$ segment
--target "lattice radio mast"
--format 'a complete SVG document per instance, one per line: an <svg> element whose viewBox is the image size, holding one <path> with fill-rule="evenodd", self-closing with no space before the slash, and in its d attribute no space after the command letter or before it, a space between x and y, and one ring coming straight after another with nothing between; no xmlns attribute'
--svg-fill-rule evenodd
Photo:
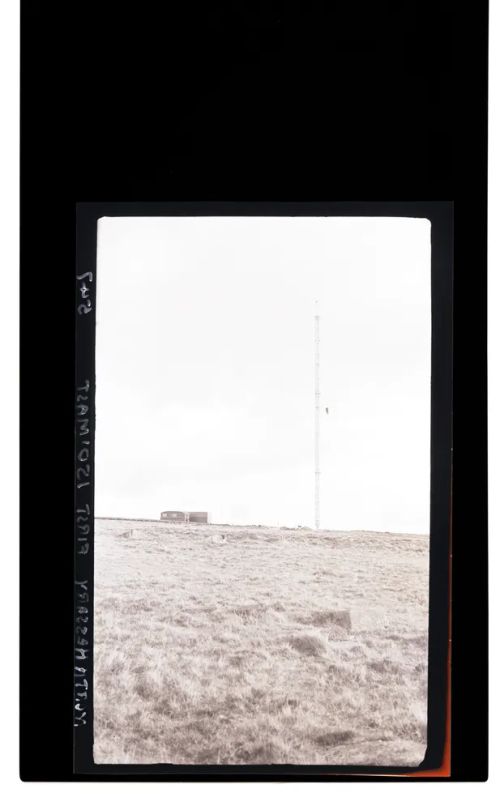
<svg viewBox="0 0 500 810"><path fill-rule="evenodd" d="M314 503L314 517L315 529L319 529L320 525L320 331L318 301L315 301L314 329L315 365L315 425L314 448L315 476Z"/></svg>

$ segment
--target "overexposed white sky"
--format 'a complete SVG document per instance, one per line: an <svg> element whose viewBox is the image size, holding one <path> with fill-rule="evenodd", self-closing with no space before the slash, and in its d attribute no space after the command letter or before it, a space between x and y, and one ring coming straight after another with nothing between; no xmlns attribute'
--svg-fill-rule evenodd
<svg viewBox="0 0 500 810"><path fill-rule="evenodd" d="M321 527L428 533L430 494L430 409L431 307L430 222L408 218L170 217L164 218L104 218L99 221L97 274L95 511L98 516L157 517L165 509L207 510L214 522L314 525L314 300L319 299L321 342Z"/></svg>

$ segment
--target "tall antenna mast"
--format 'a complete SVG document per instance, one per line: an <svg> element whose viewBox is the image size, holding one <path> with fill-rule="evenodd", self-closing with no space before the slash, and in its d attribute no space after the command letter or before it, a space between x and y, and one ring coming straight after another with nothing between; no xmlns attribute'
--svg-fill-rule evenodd
<svg viewBox="0 0 500 810"><path fill-rule="evenodd" d="M320 333L318 301L315 301L315 314L314 318L315 326L314 332L315 354L315 437L314 446L315 478L314 511L315 529L319 529L320 525Z"/></svg>

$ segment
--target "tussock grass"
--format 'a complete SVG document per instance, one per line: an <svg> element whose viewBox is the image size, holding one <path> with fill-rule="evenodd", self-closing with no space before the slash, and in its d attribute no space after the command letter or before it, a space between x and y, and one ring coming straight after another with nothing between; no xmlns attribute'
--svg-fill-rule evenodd
<svg viewBox="0 0 500 810"><path fill-rule="evenodd" d="M97 520L96 525L95 588L94 758L99 763L255 764L260 763L417 765L424 758L426 743L428 538L363 532L343 533L246 527L222 527ZM223 545L212 539L224 535Z"/></svg>
<svg viewBox="0 0 500 810"><path fill-rule="evenodd" d="M327 651L327 644L325 639L319 635L307 634L301 634L303 635L290 636L287 640L289 645L300 653L317 656L325 654Z"/></svg>

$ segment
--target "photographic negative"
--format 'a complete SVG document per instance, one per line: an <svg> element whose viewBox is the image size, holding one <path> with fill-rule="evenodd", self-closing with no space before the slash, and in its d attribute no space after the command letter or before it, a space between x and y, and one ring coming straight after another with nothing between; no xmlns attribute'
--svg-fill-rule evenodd
<svg viewBox="0 0 500 810"><path fill-rule="evenodd" d="M93 702L93 758L96 765L312 765L416 768L424 761L428 741L428 674L431 387L431 223L424 217L178 217L101 217L98 223L96 319Z"/></svg>

